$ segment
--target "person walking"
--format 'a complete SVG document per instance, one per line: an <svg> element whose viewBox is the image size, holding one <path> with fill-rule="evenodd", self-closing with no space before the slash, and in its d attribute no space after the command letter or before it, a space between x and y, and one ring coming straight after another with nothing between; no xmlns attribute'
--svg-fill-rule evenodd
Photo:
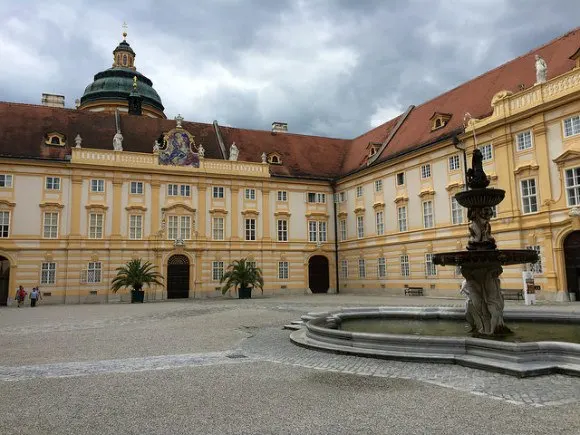
<svg viewBox="0 0 580 435"><path fill-rule="evenodd" d="M34 287L31 292L30 295L30 305L31 307L35 307L37 302L40 297L40 293L38 287Z"/></svg>
<svg viewBox="0 0 580 435"><path fill-rule="evenodd" d="M27 293L24 289L22 285L20 285L17 291L17 307L22 307L20 306L24 303Z"/></svg>

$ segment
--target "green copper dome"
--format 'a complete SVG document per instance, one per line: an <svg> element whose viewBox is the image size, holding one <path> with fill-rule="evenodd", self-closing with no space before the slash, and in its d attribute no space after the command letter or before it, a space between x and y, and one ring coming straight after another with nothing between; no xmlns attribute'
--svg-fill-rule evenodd
<svg viewBox="0 0 580 435"><path fill-rule="evenodd" d="M122 100L127 101L129 95L133 90L133 77L137 76L137 91L143 98L143 105L149 105L163 112L164 108L160 97L157 92L153 89L151 80L135 70L129 68L116 67L97 73L94 77L94 82L87 86L81 99L81 106L91 102L101 101Z"/></svg>

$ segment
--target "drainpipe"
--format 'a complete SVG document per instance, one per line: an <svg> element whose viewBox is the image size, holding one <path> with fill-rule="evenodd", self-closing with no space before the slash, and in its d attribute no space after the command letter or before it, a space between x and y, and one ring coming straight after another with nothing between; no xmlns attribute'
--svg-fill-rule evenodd
<svg viewBox="0 0 580 435"><path fill-rule="evenodd" d="M335 254L335 268L336 290L336 294L339 294L340 290L339 272L338 251L338 238L337 215L337 204L335 199L336 191L336 185L334 181L331 184L332 190L333 212L334 220Z"/></svg>

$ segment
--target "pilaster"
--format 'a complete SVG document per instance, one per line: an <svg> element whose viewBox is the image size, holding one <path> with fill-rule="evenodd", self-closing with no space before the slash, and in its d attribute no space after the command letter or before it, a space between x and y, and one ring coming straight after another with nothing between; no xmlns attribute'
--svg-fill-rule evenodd
<svg viewBox="0 0 580 435"><path fill-rule="evenodd" d="M80 230L80 226L81 210L83 210L81 202L82 198L82 194L83 178L81 175L73 175L71 180L72 184L72 193L70 213L71 213L71 224L70 237L78 239L81 237Z"/></svg>
<svg viewBox="0 0 580 435"><path fill-rule="evenodd" d="M111 239L121 239L121 232L122 196L122 192L123 180L116 174L115 174L112 181L113 185L113 202L112 225L112 230Z"/></svg>
<svg viewBox="0 0 580 435"><path fill-rule="evenodd" d="M536 161L538 165L538 179L540 198L542 204L540 208L545 209L549 205L546 201L551 200L551 192L550 169L552 163L549 158L549 154L546 133L547 130L545 124L543 123L534 126L533 129L535 149Z"/></svg>
<svg viewBox="0 0 580 435"><path fill-rule="evenodd" d="M231 191L231 240L239 240L238 224L239 212L239 188L236 186L232 186Z"/></svg>
<svg viewBox="0 0 580 435"><path fill-rule="evenodd" d="M198 194L198 200L197 221L198 225L197 236L198 240L205 240L206 238L207 197L207 187L204 183L197 186Z"/></svg>
<svg viewBox="0 0 580 435"><path fill-rule="evenodd" d="M262 220L263 228L262 241L271 241L270 226L270 190L264 189L262 192Z"/></svg>
<svg viewBox="0 0 580 435"><path fill-rule="evenodd" d="M555 251L553 247L553 239L551 230L549 228L543 232L544 242L542 247L543 249L543 259L544 274L547 280L546 290L556 292L559 288L558 275L556 272L554 260L554 255Z"/></svg>
<svg viewBox="0 0 580 435"><path fill-rule="evenodd" d="M160 229L160 202L159 198L160 194L160 183L157 181L153 181L150 183L151 189L151 209L150 214L151 218L150 229L150 237L154 238L157 234Z"/></svg>

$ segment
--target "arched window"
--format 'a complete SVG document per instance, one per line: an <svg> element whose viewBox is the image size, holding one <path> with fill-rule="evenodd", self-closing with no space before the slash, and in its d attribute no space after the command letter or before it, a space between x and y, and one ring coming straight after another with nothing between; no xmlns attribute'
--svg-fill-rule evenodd
<svg viewBox="0 0 580 435"><path fill-rule="evenodd" d="M126 66L127 64L127 55L125 55L127 54L123 55L123 65Z"/></svg>

